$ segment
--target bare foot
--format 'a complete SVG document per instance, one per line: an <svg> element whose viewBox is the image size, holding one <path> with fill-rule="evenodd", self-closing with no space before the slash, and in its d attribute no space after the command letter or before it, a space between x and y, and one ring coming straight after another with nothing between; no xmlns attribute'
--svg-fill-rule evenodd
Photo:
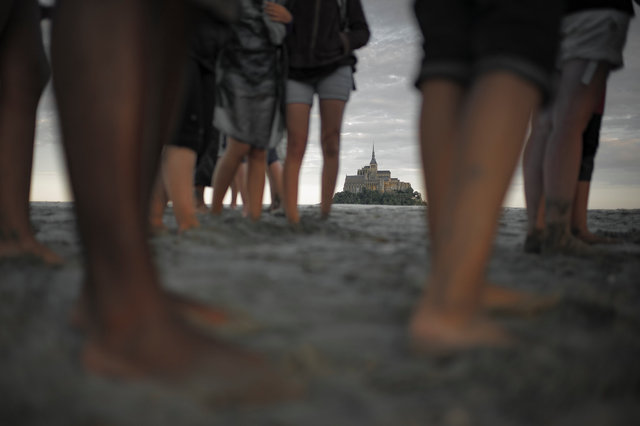
<svg viewBox="0 0 640 426"><path fill-rule="evenodd" d="M227 325L233 321L230 314L221 309L210 306L172 292L165 291L163 293L166 298L169 309L184 321L205 331L210 331ZM86 331L90 328L90 320L88 310L88 304L84 295L81 295L72 310L69 321L71 326L79 330Z"/></svg>
<svg viewBox="0 0 640 426"><path fill-rule="evenodd" d="M38 241L33 237L29 237L21 239L0 240L0 259L33 258L49 266L59 266L65 263L63 259L50 249Z"/></svg>
<svg viewBox="0 0 640 426"><path fill-rule="evenodd" d="M82 352L82 362L87 371L99 375L126 380L137 379L146 379L159 382L208 403L219 405L250 404L261 404L301 397L304 388L296 381L271 366L261 357L237 346L202 335L185 324L166 318L158 319L124 329L117 333L91 334Z"/></svg>
<svg viewBox="0 0 640 426"><path fill-rule="evenodd" d="M589 230L583 230L573 229L572 234L577 238L583 242L590 245L597 244L613 244L620 243L620 241L616 239L591 233Z"/></svg>
<svg viewBox="0 0 640 426"><path fill-rule="evenodd" d="M595 254L595 250L579 239L573 236L566 226L560 223L547 224L542 244L542 254L561 254L580 257L587 257Z"/></svg>
<svg viewBox="0 0 640 426"><path fill-rule="evenodd" d="M531 316L552 308L558 304L561 299L559 295L539 295L531 293L509 289L492 283L485 283L483 290L482 305L485 310L490 313L513 315Z"/></svg>
<svg viewBox="0 0 640 426"><path fill-rule="evenodd" d="M202 203L201 205L197 205L196 208L196 213L199 214L205 214L209 212L209 208L206 204Z"/></svg>
<svg viewBox="0 0 640 426"><path fill-rule="evenodd" d="M290 225L294 226L294 227L299 225L300 223L300 216L297 207L294 211L290 212L285 211L285 215Z"/></svg>
<svg viewBox="0 0 640 426"><path fill-rule="evenodd" d="M193 217L191 217L187 220L183 220L179 221L178 226L178 232L179 234L189 230L195 229L200 227L200 224L194 213Z"/></svg>
<svg viewBox="0 0 640 426"><path fill-rule="evenodd" d="M149 224L150 228L150 234L153 235L160 235L165 234L169 231L167 227L164 223L162 217L158 218L151 217L150 220Z"/></svg>
<svg viewBox="0 0 640 426"><path fill-rule="evenodd" d="M452 355L459 352L482 347L489 348L503 347L509 344L511 340L507 334L497 325L486 318L476 315L471 317L457 313L444 312L428 305L424 302L414 313L409 326L409 332L412 349L417 353L436 357Z"/></svg>

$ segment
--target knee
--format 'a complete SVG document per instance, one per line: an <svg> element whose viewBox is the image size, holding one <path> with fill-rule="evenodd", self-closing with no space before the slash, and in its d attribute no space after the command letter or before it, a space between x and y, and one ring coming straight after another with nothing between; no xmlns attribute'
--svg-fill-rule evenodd
<svg viewBox="0 0 640 426"><path fill-rule="evenodd" d="M305 142L300 140L290 139L288 142L287 146L286 161L290 161L301 162L303 158L305 151Z"/></svg>
<svg viewBox="0 0 640 426"><path fill-rule="evenodd" d="M336 159L339 157L340 135L339 131L323 134L322 141L322 147L323 155L325 159Z"/></svg>

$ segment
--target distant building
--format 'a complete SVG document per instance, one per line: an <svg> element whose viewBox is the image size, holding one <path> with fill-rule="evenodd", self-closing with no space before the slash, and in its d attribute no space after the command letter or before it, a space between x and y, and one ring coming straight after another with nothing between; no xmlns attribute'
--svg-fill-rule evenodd
<svg viewBox="0 0 640 426"><path fill-rule="evenodd" d="M410 183L400 181L396 178L392 178L390 170L378 170L377 163L375 157L375 147L373 147L371 160L368 166L365 166L357 171L357 175L346 176L343 191L347 192L358 193L365 189L381 192L400 191L406 190L411 187Z"/></svg>

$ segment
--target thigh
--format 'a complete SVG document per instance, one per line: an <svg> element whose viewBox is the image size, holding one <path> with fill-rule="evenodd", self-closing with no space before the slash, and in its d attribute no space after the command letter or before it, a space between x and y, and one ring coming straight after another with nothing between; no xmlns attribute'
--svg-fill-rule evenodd
<svg viewBox="0 0 640 426"><path fill-rule="evenodd" d="M228 140L228 144L224 155L229 157L231 160L241 161L250 153L252 146L237 140L229 136Z"/></svg>
<svg viewBox="0 0 640 426"><path fill-rule="evenodd" d="M0 70L3 83L10 87L18 84L26 79L35 80L35 84L44 84L36 77L40 76L44 81L48 74L48 63L44 50L40 25L40 15L37 2L33 0L12 1L2 3L14 4L9 7L1 6L0 15L0 20L4 20L4 24L0 29Z"/></svg>
<svg viewBox="0 0 640 426"><path fill-rule="evenodd" d="M554 127L567 126L578 126L581 134L586 127L587 123L600 100L605 87L610 66L606 63L600 62L588 86L582 83L581 78L591 61L575 59L563 62L561 78L554 104L553 123Z"/></svg>
<svg viewBox="0 0 640 426"><path fill-rule="evenodd" d="M287 131L288 135L287 140L287 147L299 144L305 144L308 136L311 105L304 103L289 103L287 106Z"/></svg>
<svg viewBox="0 0 640 426"><path fill-rule="evenodd" d="M324 144L333 141L339 142L339 137L335 138L329 138L328 135L337 135L339 136L341 129L343 117L346 102L339 100L328 99L320 101L321 136L321 142Z"/></svg>

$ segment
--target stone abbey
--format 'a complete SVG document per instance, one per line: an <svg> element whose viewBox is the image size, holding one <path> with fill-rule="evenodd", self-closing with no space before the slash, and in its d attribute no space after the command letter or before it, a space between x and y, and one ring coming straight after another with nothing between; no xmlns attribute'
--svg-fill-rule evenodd
<svg viewBox="0 0 640 426"><path fill-rule="evenodd" d="M373 191L377 191L381 193L395 191L403 191L407 190L411 187L410 183L400 181L396 178L392 178L390 170L378 170L377 163L375 157L375 147L372 148L372 157L370 163L357 171L357 175L346 176L343 191L346 192L358 193L365 189Z"/></svg>

